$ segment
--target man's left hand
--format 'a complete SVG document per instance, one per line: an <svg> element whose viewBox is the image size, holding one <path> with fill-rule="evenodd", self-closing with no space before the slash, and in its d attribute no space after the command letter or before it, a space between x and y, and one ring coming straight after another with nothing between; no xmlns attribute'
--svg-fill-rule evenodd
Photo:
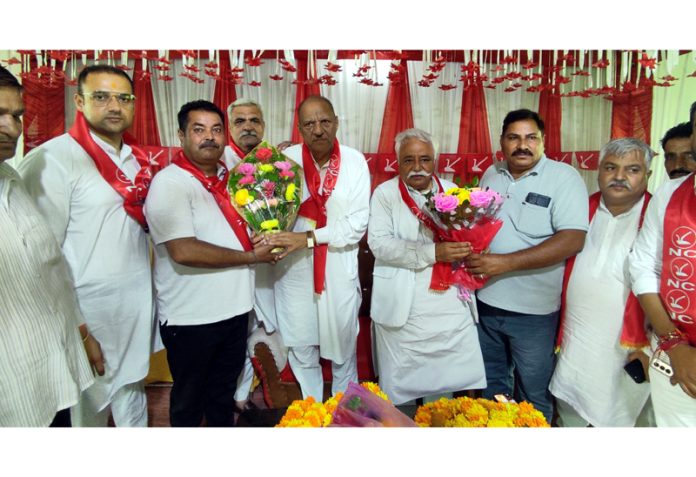
<svg viewBox="0 0 696 477"><path fill-rule="evenodd" d="M279 260L296 250L308 247L307 246L307 235L303 232L280 232L267 236L266 238L269 244L275 247L281 247L285 250L279 255Z"/></svg>
<svg viewBox="0 0 696 477"><path fill-rule="evenodd" d="M472 254L466 259L464 261L466 267L466 271L475 276L482 278L490 277L502 274L508 272L505 256L500 254L480 253L482 254Z"/></svg>

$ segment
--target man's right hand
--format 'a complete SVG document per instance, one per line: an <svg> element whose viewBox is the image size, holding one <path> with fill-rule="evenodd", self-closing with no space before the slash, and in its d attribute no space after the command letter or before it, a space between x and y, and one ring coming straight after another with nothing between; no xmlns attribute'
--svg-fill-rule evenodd
<svg viewBox="0 0 696 477"><path fill-rule="evenodd" d="M256 258L257 262L261 262L275 264L280 258L279 254L272 253L272 251L278 247L272 245L264 244L264 242L259 242L254 245L253 251Z"/></svg>
<svg viewBox="0 0 696 477"><path fill-rule="evenodd" d="M449 263L462 260L471 254L472 250L469 242L440 242L435 244L435 258L437 262L444 262Z"/></svg>
<svg viewBox="0 0 696 477"><path fill-rule="evenodd" d="M671 378L671 383L674 385L679 384L683 391L692 398L696 399L696 348L687 344L681 344L676 346L667 352L674 374Z"/></svg>

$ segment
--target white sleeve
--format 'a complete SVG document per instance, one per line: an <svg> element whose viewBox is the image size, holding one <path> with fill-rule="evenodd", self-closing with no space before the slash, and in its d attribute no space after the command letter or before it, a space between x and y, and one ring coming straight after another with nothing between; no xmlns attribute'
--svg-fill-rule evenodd
<svg viewBox="0 0 696 477"><path fill-rule="evenodd" d="M144 211L150 230L153 242L157 245L175 239L196 236L193 222L190 186L177 180L163 171L155 176L152 182L145 202Z"/></svg>
<svg viewBox="0 0 696 477"><path fill-rule="evenodd" d="M17 169L22 178L29 195L33 198L41 214L46 220L58 243L62 247L66 235L70 211L70 202L72 186L72 159L68 157L60 158L41 146L32 150L20 163Z"/></svg>
<svg viewBox="0 0 696 477"><path fill-rule="evenodd" d="M399 213L396 209L400 204L394 200L389 200L389 196L384 187L378 187L373 195L370 206L370 216L368 230L368 244L376 259L388 265L410 269L419 269L424 268L435 263L435 243L420 243L401 239L396 236L393 218Z"/></svg>
<svg viewBox="0 0 696 477"><path fill-rule="evenodd" d="M343 247L356 244L361 240L365 233L369 219L370 183L369 171L364 156L360 155L362 162L356 161L356 167L352 167L340 172L351 174L348 196L349 202L340 214L333 214L327 202L328 216L327 225L314 231L318 244L328 244L333 247Z"/></svg>

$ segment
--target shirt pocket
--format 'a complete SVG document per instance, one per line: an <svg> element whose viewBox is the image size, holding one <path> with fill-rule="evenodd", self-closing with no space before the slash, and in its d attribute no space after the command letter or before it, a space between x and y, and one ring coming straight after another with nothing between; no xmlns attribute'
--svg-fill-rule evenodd
<svg viewBox="0 0 696 477"><path fill-rule="evenodd" d="M532 238L542 238L550 236L554 233L551 223L551 206L547 207L543 207L524 202L519 209L518 213L513 218L513 223L518 231Z"/></svg>

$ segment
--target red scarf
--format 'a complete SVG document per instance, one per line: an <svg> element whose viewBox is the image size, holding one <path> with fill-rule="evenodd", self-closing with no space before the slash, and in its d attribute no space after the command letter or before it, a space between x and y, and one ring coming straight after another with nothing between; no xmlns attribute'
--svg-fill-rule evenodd
<svg viewBox="0 0 696 477"><path fill-rule="evenodd" d="M301 204L298 214L316 222L316 230L327 225L327 217L326 204L337 182L341 162L340 145L334 138L333 152L329 160L329 167L323 183L323 194L319 193L321 178L307 144L302 144L302 160L306 183L310 197ZM320 295L324 289L328 244L316 244L313 250L314 264L314 292Z"/></svg>
<svg viewBox="0 0 696 477"><path fill-rule="evenodd" d="M90 133L89 126L82 112L78 111L73 125L68 133L85 151L93 160L98 171L104 179L124 200L124 208L127 214L137 221L147 233L148 227L143 211L143 206L152 178L161 167L154 162L150 162L148 154L139 147L135 139L127 131L123 135L123 142L131 147L133 154L140 166L134 181L129 180L103 149L95 142Z"/></svg>
<svg viewBox="0 0 696 477"><path fill-rule="evenodd" d="M631 292L629 295L625 306L622 329L620 339L620 345L625 348L637 349L648 345L648 341L644 327L645 320L644 313L636 296ZM563 326L565 317L566 305L566 293L571 274L575 263L576 255L567 260L564 273L563 284L561 299L560 318L556 346L556 351L560 350L563 337ZM589 218L590 224L600 204L601 193L597 192L589 196ZM638 230L642 227L644 215L651 197L650 193L646 192L644 196L644 202L640 214Z"/></svg>
<svg viewBox="0 0 696 477"><path fill-rule="evenodd" d="M667 206L664 221L663 250L660 295L663 301L664 305L676 327L687 335L690 345L696 346L696 295L694 289L696 266L696 196L693 179L696 175L692 174L674 192Z"/></svg>
<svg viewBox="0 0 696 477"><path fill-rule="evenodd" d="M253 246L247 231L247 226L245 221L234 208L231 204L230 196L227 187L227 180L229 172L225 169L225 173L223 179L216 176L208 177L188 159L181 149L171 162L189 173L201 183L206 190L212 194L220 209L236 236L245 251L251 251ZM224 164L221 161L219 164L224 168Z"/></svg>
<svg viewBox="0 0 696 477"><path fill-rule="evenodd" d="M241 161L248 154L244 152L243 152L239 146L230 138L228 142L228 144L230 147L236 154L239 158Z"/></svg>
<svg viewBox="0 0 696 477"><path fill-rule="evenodd" d="M433 239L435 243L446 241L443 230L435 223L433 219L423 212L418 206L408 192L406 184L399 177L399 189L402 199L409 209L416 217L417 219L433 232ZM447 290L451 284L452 264L443 262L436 262L433 267L430 289L434 290L443 291ZM437 176L432 175L440 191L444 191L442 185Z"/></svg>

